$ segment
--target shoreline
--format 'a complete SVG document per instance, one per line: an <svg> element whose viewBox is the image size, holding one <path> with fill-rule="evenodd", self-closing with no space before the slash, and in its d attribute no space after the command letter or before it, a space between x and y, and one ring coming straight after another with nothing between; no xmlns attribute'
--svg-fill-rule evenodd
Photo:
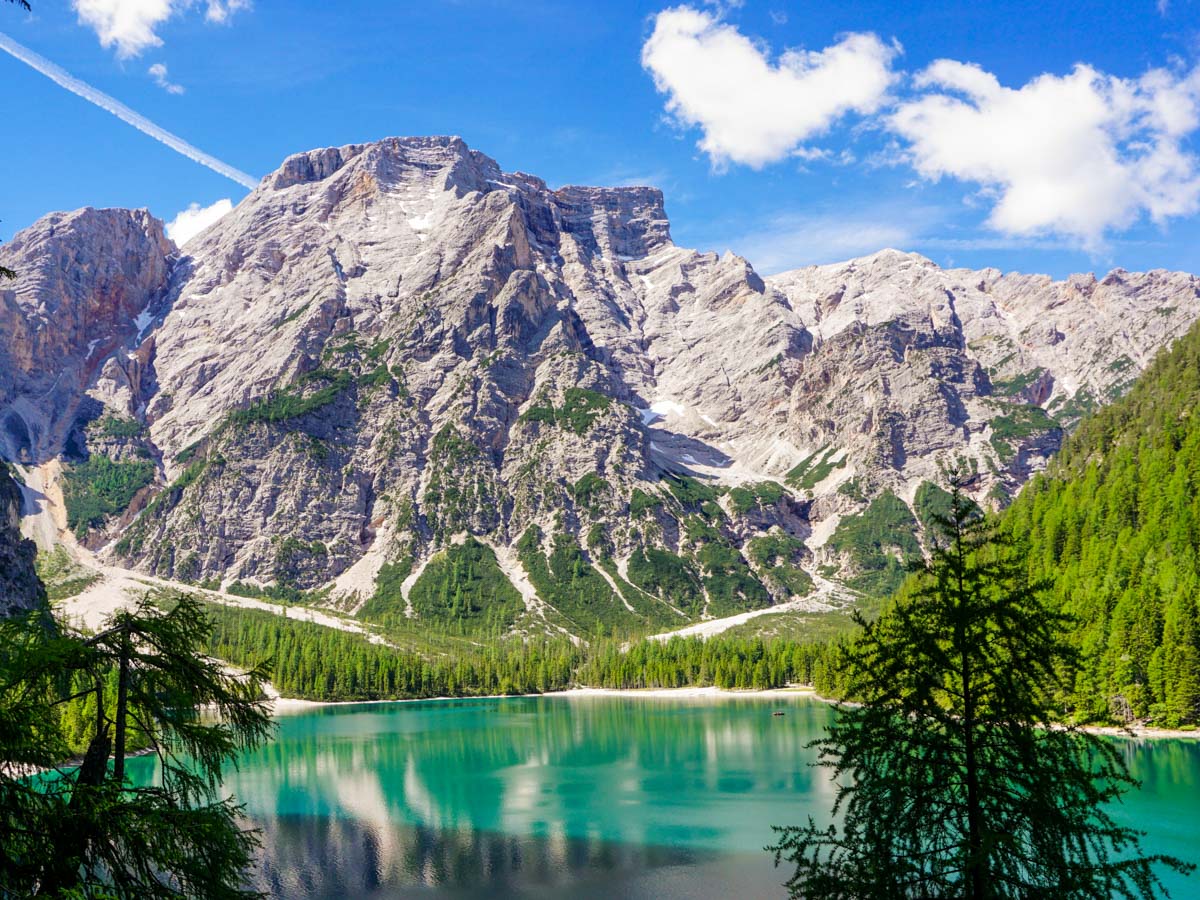
<svg viewBox="0 0 1200 900"><path fill-rule="evenodd" d="M713 686L675 688L642 688L622 689L583 687L539 693L496 695L450 696L380 700L319 701L283 697L277 694L272 695L272 715L296 713L320 707L423 703L455 701L537 698L583 699L601 697L678 700L695 699L809 699L834 706L838 702L822 696L810 687L798 686L770 689L724 689ZM1084 726L1082 730L1091 734L1129 740L1200 740L1200 729L1188 730L1135 727L1126 730L1116 726Z"/></svg>
<svg viewBox="0 0 1200 900"><path fill-rule="evenodd" d="M678 688L647 688L621 689L578 687L560 691L549 691L541 693L447 696L369 700L322 701L284 697L276 693L270 695L273 714L298 712L309 709L340 706L427 703L437 702L537 698L581 699L591 697L636 697L650 699L721 699L787 697L804 697L831 702L817 695L811 687L789 687L774 689L723 689L711 686L701 687L691 686Z"/></svg>

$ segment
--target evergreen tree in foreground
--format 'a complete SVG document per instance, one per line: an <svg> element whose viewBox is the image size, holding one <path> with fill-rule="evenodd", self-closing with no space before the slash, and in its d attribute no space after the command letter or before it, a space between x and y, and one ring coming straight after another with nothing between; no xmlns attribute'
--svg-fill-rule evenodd
<svg viewBox="0 0 1200 900"><path fill-rule="evenodd" d="M165 611L144 600L131 610L117 612L99 634L88 636L47 630L43 616L0 622L0 897L235 898L258 896L242 887L243 875L257 845L256 835L237 826L238 805L219 794L222 767L239 752L266 739L272 726L261 690L265 671L236 676L199 651L211 627L198 601L186 597ZM78 768L56 768L68 754L63 734L61 708L79 709L82 697L91 711L90 743ZM157 757L157 777L152 784L134 784L126 775L126 758L134 745L152 751ZM32 769L46 770L40 776L28 777Z"/></svg>
<svg viewBox="0 0 1200 900"><path fill-rule="evenodd" d="M943 536L919 571L915 586L874 623L861 622L865 632L847 651L849 694L860 705L843 705L826 737L814 743L839 786L833 815L843 814L842 826L778 828L779 842L769 850L797 867L786 885L792 896L831 898L1149 898L1162 889L1152 867L1158 863L1185 872L1193 867L1171 857L1142 855L1138 832L1115 823L1104 806L1135 785L1115 745L1064 722L1068 714L1054 699L1061 676L1076 660L1063 635L1067 619L1041 605L1041 586L1027 584L1021 559L956 485L949 515L937 521Z"/></svg>

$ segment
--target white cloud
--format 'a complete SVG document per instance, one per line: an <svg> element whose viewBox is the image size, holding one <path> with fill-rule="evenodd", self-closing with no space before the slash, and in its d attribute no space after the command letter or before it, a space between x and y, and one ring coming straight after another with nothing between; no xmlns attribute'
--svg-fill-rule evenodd
<svg viewBox="0 0 1200 900"><path fill-rule="evenodd" d="M166 225L166 233L180 248L193 237L216 222L231 211L233 207L231 200L227 198L218 201L207 207L202 207L197 203L190 204L188 208L178 213L173 220Z"/></svg>
<svg viewBox="0 0 1200 900"><path fill-rule="evenodd" d="M250 5L249 0L207 0L206 9L206 19L211 22L220 24L226 22L230 15L240 10L247 9Z"/></svg>
<svg viewBox="0 0 1200 900"><path fill-rule="evenodd" d="M1200 163L1184 144L1200 123L1200 68L1182 76L1157 68L1135 80L1116 78L1081 64L1066 76L1042 75L1018 89L1004 88L992 74L975 65L941 59L916 77L915 87L928 93L902 104L888 117L889 126L908 142L907 159L921 176L932 181L948 176L980 185L982 198L993 205L988 223L1000 232L1015 235L1058 234L1072 236L1094 252L1110 230L1128 227L1145 214L1158 223L1200 210Z"/></svg>
<svg viewBox="0 0 1200 900"><path fill-rule="evenodd" d="M115 46L119 57L128 58L138 55L148 48L161 46L162 42L154 30L172 14L172 0L73 0L73 5L78 15L80 23L92 28L98 35L101 45L106 48Z"/></svg>
<svg viewBox="0 0 1200 900"><path fill-rule="evenodd" d="M104 48L115 47L118 57L125 59L136 57L148 49L163 45L156 30L170 17L193 6L196 0L71 0L81 24L93 28ZM205 0L205 17L210 22L223 23L235 12L249 6L248 0Z"/></svg>
<svg viewBox="0 0 1200 900"><path fill-rule="evenodd" d="M642 65L651 72L658 90L668 96L666 110L681 124L700 127L705 133L698 146L719 166L733 161L757 168L801 149L803 142L824 132L833 122L850 111L870 115L880 107L895 77L890 64L900 51L898 45L888 45L871 33L853 33L821 51L787 50L774 62L765 50L713 14L682 5L657 14L653 32L642 49Z"/></svg>
<svg viewBox="0 0 1200 900"><path fill-rule="evenodd" d="M162 63L154 63L147 69L148 73L153 78L157 85L165 90L169 93L177 95L184 93L185 90L183 86L170 81L168 75L168 69L166 65Z"/></svg>

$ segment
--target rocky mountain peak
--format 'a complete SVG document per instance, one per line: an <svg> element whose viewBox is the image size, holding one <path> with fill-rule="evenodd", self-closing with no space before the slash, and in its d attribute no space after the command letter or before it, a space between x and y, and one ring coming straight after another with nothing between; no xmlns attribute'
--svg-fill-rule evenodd
<svg viewBox="0 0 1200 900"><path fill-rule="evenodd" d="M49 340L71 375L57 385L47 371L12 381L3 414L18 414L3 451L104 456L129 476L124 506L79 525L87 540L124 564L180 580L223 580L315 591L353 607L383 590L382 571L409 586L378 601L403 610L422 568L472 537L490 546L505 577L530 593L526 612L547 626L587 633L603 622L665 625L838 594L829 574L856 590L877 589L919 543L924 504L950 464L973 467L977 500L1000 505L1056 450L1063 434L1087 410L1120 394L1155 353L1188 328L1200 312L1193 276L1159 272L1071 280L940 267L925 257L895 250L761 278L746 259L674 246L661 192L651 187L549 187L536 176L509 172L456 137L402 138L316 150L290 157L229 215L192 241L176 263L159 227L134 213L107 239L78 226L52 261L43 222L2 251L21 276L12 288L14 329L0 346L14 360ZM100 303L114 325L96 348L56 334L66 312L36 319L38 305L83 315ZM865 547L852 536L882 531L900 543ZM80 272L75 284L39 272Z"/></svg>

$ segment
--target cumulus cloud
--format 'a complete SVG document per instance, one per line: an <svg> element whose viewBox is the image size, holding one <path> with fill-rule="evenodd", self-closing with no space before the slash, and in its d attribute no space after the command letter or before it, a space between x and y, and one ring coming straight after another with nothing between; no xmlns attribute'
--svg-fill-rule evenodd
<svg viewBox="0 0 1200 900"><path fill-rule="evenodd" d="M168 18L193 6L196 0L71 0L81 23L95 31L103 48L115 47L118 57L125 59L136 57L148 49L161 46L163 42L156 31ZM205 17L210 22L223 23L235 12L248 6L248 0L205 0Z"/></svg>
<svg viewBox="0 0 1200 900"><path fill-rule="evenodd" d="M682 125L700 127L704 135L698 146L719 166L733 161L757 168L802 149L803 142L825 132L831 124L849 112L871 114L879 109L896 77L890 66L900 48L868 33L852 33L820 51L788 50L773 61L765 50L715 15L692 7L682 6L660 12L642 51L642 64L652 75L659 91L667 95L666 110Z"/></svg>
<svg viewBox="0 0 1200 900"><path fill-rule="evenodd" d="M197 203L190 204L187 209L181 211L166 226L166 234L180 247L186 244L190 239L216 222L232 210L233 205L230 199L224 198L206 207L202 207Z"/></svg>
<svg viewBox="0 0 1200 900"><path fill-rule="evenodd" d="M248 0L207 0L206 7L206 19L211 22L220 24L226 22L233 13L248 8L250 4Z"/></svg>
<svg viewBox="0 0 1200 900"><path fill-rule="evenodd" d="M889 127L908 142L907 159L921 176L933 181L947 176L980 185L984 198L992 204L989 225L1011 235L1054 233L1072 236L1093 251L1101 246L1107 231L1128 227L1144 215L1157 223L1196 212L1200 205L1200 161L1186 149L1187 140L1200 124L1200 68L1184 75L1154 68L1138 79L1119 79L1082 64L1065 76L1043 75L1014 90L1001 85L994 75L975 65L941 59L917 76L914 86L924 94L901 104L888 117Z"/></svg>
<svg viewBox="0 0 1200 900"><path fill-rule="evenodd" d="M148 68L148 72L154 80L157 85L165 90L169 93L177 95L184 93L184 86L171 82L168 76L168 69L166 65L162 63L155 63Z"/></svg>

